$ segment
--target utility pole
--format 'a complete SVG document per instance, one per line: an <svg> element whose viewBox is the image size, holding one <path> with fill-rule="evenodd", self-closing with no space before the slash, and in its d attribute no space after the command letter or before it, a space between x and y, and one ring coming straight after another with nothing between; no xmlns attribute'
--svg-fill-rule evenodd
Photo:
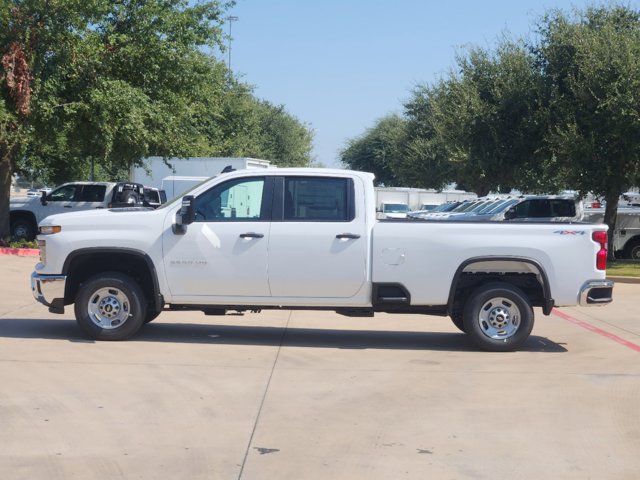
<svg viewBox="0 0 640 480"><path fill-rule="evenodd" d="M232 23L239 20L239 17L235 16L228 16L226 18L229 24L228 50L228 68L230 76L231 74L231 53L232 35L231 37L232 31Z"/></svg>

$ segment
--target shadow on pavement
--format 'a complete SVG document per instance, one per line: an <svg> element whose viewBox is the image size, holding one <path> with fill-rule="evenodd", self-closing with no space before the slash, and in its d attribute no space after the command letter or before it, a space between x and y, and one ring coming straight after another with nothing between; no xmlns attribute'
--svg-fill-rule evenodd
<svg viewBox="0 0 640 480"><path fill-rule="evenodd" d="M477 351L475 347L464 334L456 332L430 332L295 328L264 326L211 325L180 323L165 323L160 322L146 325L133 337L128 342L157 342L238 345L327 348L360 349L395 349L449 351ZM75 342L95 342L83 336L75 320L23 319L0 319L0 338L33 338L70 341ZM519 350L527 352L561 353L567 351L563 346L543 337L532 335Z"/></svg>

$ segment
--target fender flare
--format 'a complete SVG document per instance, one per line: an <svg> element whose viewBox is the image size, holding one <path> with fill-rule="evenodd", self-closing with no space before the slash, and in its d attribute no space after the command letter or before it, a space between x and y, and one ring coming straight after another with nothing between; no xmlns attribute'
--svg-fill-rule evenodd
<svg viewBox="0 0 640 480"><path fill-rule="evenodd" d="M149 270L152 282L153 299L152 300L157 310L161 310L164 306L164 301L160 291L157 271L151 257L145 252L140 250L129 248L107 247L89 247L72 251L65 260L62 269L62 275L68 275L72 264L77 258L86 255L101 254L123 254L132 255L142 259Z"/></svg>
<svg viewBox="0 0 640 480"><path fill-rule="evenodd" d="M542 307L544 315L550 314L555 302L551 295L551 291L547 274L541 264L535 260L527 258L506 256L484 256L480 257L474 257L466 260L459 266L454 275L450 289L447 305L447 310L450 316L453 310L453 304L455 297L457 286L465 268L473 263L494 261L503 262L526 263L532 265L539 273L542 283L542 288L544 301Z"/></svg>

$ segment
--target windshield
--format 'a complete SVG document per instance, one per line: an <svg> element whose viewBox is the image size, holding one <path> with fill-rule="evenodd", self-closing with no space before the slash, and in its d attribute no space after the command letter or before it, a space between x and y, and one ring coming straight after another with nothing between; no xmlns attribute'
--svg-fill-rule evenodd
<svg viewBox="0 0 640 480"><path fill-rule="evenodd" d="M511 200L506 200L496 205L485 213L489 213L491 214L503 212L511 206L519 202L519 200L515 199L509 199Z"/></svg>
<svg viewBox="0 0 640 480"><path fill-rule="evenodd" d="M404 204L394 204L391 203L387 204L383 204L383 212L386 213L404 213L409 211L409 209L408 205Z"/></svg>
<svg viewBox="0 0 640 480"><path fill-rule="evenodd" d="M460 202L450 202L452 203L446 203L440 205L431 211L435 212L446 212L450 211L454 209L460 205Z"/></svg>
<svg viewBox="0 0 640 480"><path fill-rule="evenodd" d="M193 190L197 188L204 183L208 181L217 176L215 175L202 181L197 183L185 191L170 199L157 208L158 209L166 208L171 204L185 196L190 194ZM166 197L166 192L165 195Z"/></svg>

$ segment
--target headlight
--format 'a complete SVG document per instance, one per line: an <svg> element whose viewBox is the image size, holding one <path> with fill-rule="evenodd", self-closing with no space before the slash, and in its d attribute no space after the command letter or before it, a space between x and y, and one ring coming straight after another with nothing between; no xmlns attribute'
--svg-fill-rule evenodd
<svg viewBox="0 0 640 480"><path fill-rule="evenodd" d="M47 235L59 233L61 230L61 226L43 226L39 227L39 233L43 235Z"/></svg>

